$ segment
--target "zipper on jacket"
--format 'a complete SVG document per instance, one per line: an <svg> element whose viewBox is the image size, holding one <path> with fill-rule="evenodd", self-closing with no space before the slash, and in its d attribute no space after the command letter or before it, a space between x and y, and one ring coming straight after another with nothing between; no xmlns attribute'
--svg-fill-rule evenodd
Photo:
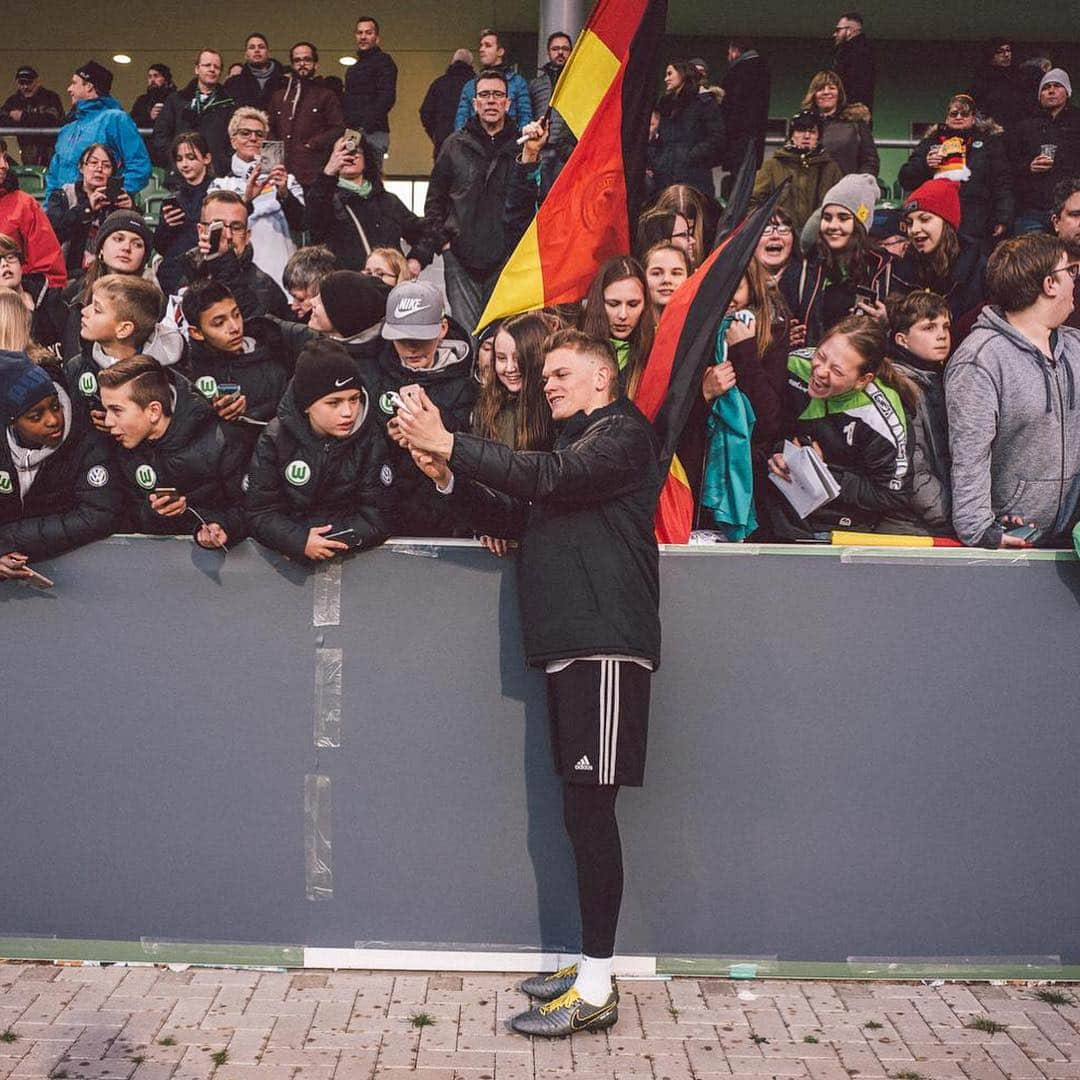
<svg viewBox="0 0 1080 1080"><path fill-rule="evenodd" d="M1059 479L1059 496L1053 524L1055 527L1059 518L1064 495L1066 450L1066 439L1065 406L1060 385L1057 376L1057 363L1052 357L1050 361L1054 377L1054 383L1058 401L1059 412L1060 452Z"/></svg>

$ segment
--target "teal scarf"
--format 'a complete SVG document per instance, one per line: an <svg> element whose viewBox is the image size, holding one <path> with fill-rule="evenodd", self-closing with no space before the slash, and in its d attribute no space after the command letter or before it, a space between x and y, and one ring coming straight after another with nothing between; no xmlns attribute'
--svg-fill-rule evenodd
<svg viewBox="0 0 1080 1080"><path fill-rule="evenodd" d="M753 498L753 480L750 442L756 415L748 398L736 387L713 400L707 422L708 446L702 484L701 504L712 513L716 527L732 542L741 542L757 529ZM725 315L717 333L713 363L722 364L727 358L726 332L732 320L732 315Z"/></svg>
<svg viewBox="0 0 1080 1080"><path fill-rule="evenodd" d="M359 184L344 178L338 177L338 187L363 199L368 198L372 192L372 185L370 181L366 179Z"/></svg>

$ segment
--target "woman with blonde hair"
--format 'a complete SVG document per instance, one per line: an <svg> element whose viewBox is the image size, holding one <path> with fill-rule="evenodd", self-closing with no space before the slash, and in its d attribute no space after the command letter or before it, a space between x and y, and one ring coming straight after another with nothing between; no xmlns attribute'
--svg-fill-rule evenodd
<svg viewBox="0 0 1080 1080"><path fill-rule="evenodd" d="M53 352L34 341L31 335L31 312L26 306L19 294L9 288L0 288L0 350L24 353L37 363L58 360Z"/></svg>
<svg viewBox="0 0 1080 1080"><path fill-rule="evenodd" d="M842 80L836 72L823 70L815 74L802 101L802 110L815 112L822 122L822 146L844 175L859 173L877 176L880 165L880 160L870 127L871 111L861 103L847 104Z"/></svg>
<svg viewBox="0 0 1080 1080"><path fill-rule="evenodd" d="M377 277L392 289L403 281L412 280L406 257L398 249L387 247L375 247L368 256L361 271L364 275Z"/></svg>

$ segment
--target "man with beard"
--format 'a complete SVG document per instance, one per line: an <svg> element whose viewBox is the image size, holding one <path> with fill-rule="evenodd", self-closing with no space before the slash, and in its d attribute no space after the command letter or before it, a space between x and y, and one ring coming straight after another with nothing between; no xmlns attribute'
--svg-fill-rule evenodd
<svg viewBox="0 0 1080 1080"><path fill-rule="evenodd" d="M537 77L528 84L532 107L532 116L538 119L543 117L548 108L558 80L572 51L573 42L566 32L555 32L549 36L547 46L549 60L542 68ZM561 115L553 110L549 118L549 134L547 143L540 155L540 180L539 199L543 199L575 147L577 140Z"/></svg>
<svg viewBox="0 0 1080 1080"><path fill-rule="evenodd" d="M1068 260L1070 264L1080 263L1080 177L1060 181L1054 192L1054 207L1051 214L1051 225L1054 233L1065 245ZM1064 325L1080 329L1080 277L1074 279L1074 308Z"/></svg>
<svg viewBox="0 0 1080 1080"><path fill-rule="evenodd" d="M344 125L340 99L316 74L319 62L318 50L311 42L297 42L290 51L291 71L283 87L272 95L268 110L272 137L284 141L286 170L294 175L306 190L316 179Z"/></svg>
<svg viewBox="0 0 1080 1080"><path fill-rule="evenodd" d="M162 111L167 100L177 89L172 78L171 69L163 63L155 63L150 65L147 71L147 90L137 98L132 107L130 115L140 129L153 127L156 120ZM149 143L149 138L144 136L144 141Z"/></svg>

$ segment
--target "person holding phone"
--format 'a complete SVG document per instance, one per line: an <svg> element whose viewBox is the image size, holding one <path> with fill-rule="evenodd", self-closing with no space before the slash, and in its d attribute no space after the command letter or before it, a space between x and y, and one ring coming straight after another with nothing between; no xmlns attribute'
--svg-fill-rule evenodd
<svg viewBox="0 0 1080 1080"><path fill-rule="evenodd" d="M968 545L988 548L1030 546L1034 538L1012 532L1029 525L1039 528L1042 546L1069 546L1068 535L1080 515L1080 332L1065 325L1074 305L1074 282L1078 268L1060 238L1032 233L1002 242L991 255L986 272L990 303L983 308L973 328L945 366L944 380L952 467L952 522L959 539Z"/></svg>
<svg viewBox="0 0 1080 1080"><path fill-rule="evenodd" d="M152 358L137 354L119 362L97 375L105 414L104 427L117 443L117 460L131 529L149 534L191 534L200 546L219 549L234 544L245 536L241 500L242 479L248 459L248 445L233 425L222 424L208 402L180 374L166 370Z"/></svg>
<svg viewBox="0 0 1080 1080"><path fill-rule="evenodd" d="M248 482L244 505L249 534L261 543L293 559L317 563L354 550L366 550L381 544L392 532L395 473L388 459L388 448L361 368L340 342L321 338L306 345L298 357L294 377L282 398L277 414L260 436L248 469Z"/></svg>
<svg viewBox="0 0 1080 1080"><path fill-rule="evenodd" d="M909 244L907 252L893 264L891 287L894 294L904 295L917 290L933 291L946 299L953 320L957 321L964 315L982 306L985 298L986 261L979 242L960 233L961 211L960 184L951 180L934 179L921 185L906 198L902 212Z"/></svg>
<svg viewBox="0 0 1080 1080"><path fill-rule="evenodd" d="M272 320L263 318L245 319L234 296L226 286L213 279L196 283L184 292L181 307L189 330L187 373L196 387L210 402L221 420L234 424L246 438L252 449L263 428L275 415L291 371L281 334Z"/></svg>
<svg viewBox="0 0 1080 1080"><path fill-rule="evenodd" d="M250 209L248 225L255 263L284 291L282 280L285 264L296 249L290 232L303 230L305 222L305 199L303 190L296 177L286 171L281 143L282 158L272 165L262 155L269 133L269 119L264 111L246 106L237 109L229 121L228 130L234 151L231 163L231 175L217 178L209 185L209 192L230 191L241 196Z"/></svg>
<svg viewBox="0 0 1080 1080"><path fill-rule="evenodd" d="M162 204L159 222L153 235L153 248L163 258L157 269L158 282L167 296L178 292L185 276L181 257L198 242L197 224L203 200L213 179L211 151L204 137L197 132L188 131L178 135L173 141L170 154L175 174L170 180L171 197Z"/></svg>
<svg viewBox="0 0 1080 1080"><path fill-rule="evenodd" d="M30 579L33 564L110 535L121 524L123 499L109 440L90 425L84 413L73 408L62 374L32 361L26 353L0 350L0 421L5 429L0 440L0 579Z"/></svg>
<svg viewBox="0 0 1080 1080"><path fill-rule="evenodd" d="M875 177L868 174L852 174L843 178L825 195L822 205L809 219L802 233L803 247L808 249L804 262L789 264L779 277L780 292L797 322L806 326L805 343L816 345L834 325L851 314L868 314L884 322L887 316L883 302L890 290L892 256L880 249L869 233L879 188Z"/></svg>

